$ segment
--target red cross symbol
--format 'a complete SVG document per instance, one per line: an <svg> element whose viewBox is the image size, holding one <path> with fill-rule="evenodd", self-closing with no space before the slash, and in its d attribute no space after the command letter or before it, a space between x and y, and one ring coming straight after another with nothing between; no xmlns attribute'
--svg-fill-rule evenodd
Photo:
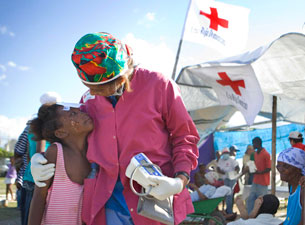
<svg viewBox="0 0 305 225"><path fill-rule="evenodd" d="M215 30L216 32L218 29L218 25L224 27L224 28L228 28L228 20L223 19L218 17L218 13L216 8L214 8L210 7L211 13L211 14L206 13L200 10L200 15L202 15L210 19L210 28Z"/></svg>
<svg viewBox="0 0 305 225"><path fill-rule="evenodd" d="M241 96L241 93L239 89L239 86L245 88L245 85L244 80L240 80L232 81L228 76L226 72L219 72L218 75L220 76L221 80L216 80L216 82L217 82L223 86L231 86L231 87L235 93L236 94L240 96Z"/></svg>

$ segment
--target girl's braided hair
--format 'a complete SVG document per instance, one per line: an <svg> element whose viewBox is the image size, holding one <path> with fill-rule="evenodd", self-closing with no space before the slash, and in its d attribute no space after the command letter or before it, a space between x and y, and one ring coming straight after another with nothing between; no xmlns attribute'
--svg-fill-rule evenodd
<svg viewBox="0 0 305 225"><path fill-rule="evenodd" d="M35 137L33 138L35 141L46 140L52 143L53 142L60 142L60 139L55 136L55 131L61 127L61 123L58 120L57 110L60 105L54 104L50 105L43 105L39 108L38 115L37 117L30 121L30 132L32 132L33 133Z"/></svg>

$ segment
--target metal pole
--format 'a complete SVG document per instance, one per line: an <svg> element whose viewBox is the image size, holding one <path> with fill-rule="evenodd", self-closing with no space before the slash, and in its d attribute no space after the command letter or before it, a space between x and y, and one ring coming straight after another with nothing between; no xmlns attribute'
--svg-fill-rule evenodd
<svg viewBox="0 0 305 225"><path fill-rule="evenodd" d="M277 105L277 97L273 95L272 115L272 156L271 173L271 193L275 195L276 187L275 181L276 175L275 167L276 159L276 123Z"/></svg>
<svg viewBox="0 0 305 225"><path fill-rule="evenodd" d="M189 13L190 6L192 2L192 0L189 0L189 3L185 19L182 32L181 37L180 39L178 48L175 60L175 62L172 74L172 78L175 82L175 76L178 63L180 52L182 44L184 32L186 22L188 15L188 11Z"/></svg>
<svg viewBox="0 0 305 225"><path fill-rule="evenodd" d="M176 70L179 58L181 47L182 43L182 39L180 39L180 40L177 52L174 66L172 74L172 79L175 80L175 78Z"/></svg>

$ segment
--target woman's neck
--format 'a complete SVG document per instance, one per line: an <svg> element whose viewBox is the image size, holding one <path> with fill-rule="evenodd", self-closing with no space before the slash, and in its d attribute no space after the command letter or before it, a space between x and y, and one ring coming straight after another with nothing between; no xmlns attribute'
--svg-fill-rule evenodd
<svg viewBox="0 0 305 225"><path fill-rule="evenodd" d="M299 181L301 177L301 175L298 175L294 176L291 180L290 182L289 180L289 185L293 186L292 187L292 193L296 190L299 184Z"/></svg>

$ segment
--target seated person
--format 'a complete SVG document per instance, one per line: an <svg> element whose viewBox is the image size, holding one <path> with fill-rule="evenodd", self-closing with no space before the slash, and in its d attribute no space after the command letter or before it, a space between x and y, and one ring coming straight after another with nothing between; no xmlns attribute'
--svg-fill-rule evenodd
<svg viewBox="0 0 305 225"><path fill-rule="evenodd" d="M192 183L188 184L190 188L191 188L195 190L190 194L193 202L196 201L214 198L223 197L227 195L230 195L232 191L230 187L224 186L216 187L215 184L216 180L217 182L217 177L214 175L218 173L212 172L208 172L205 176L206 179L205 184L199 187L196 185Z"/></svg>
<svg viewBox="0 0 305 225"><path fill-rule="evenodd" d="M206 172L206 168L205 164L201 163L198 167L199 167L199 171L196 172L194 176L194 181L195 185L200 187L201 185L205 184L205 180L206 180L205 176Z"/></svg>
<svg viewBox="0 0 305 225"><path fill-rule="evenodd" d="M254 207L249 216L244 203L244 202L241 197L237 197L236 200L236 204L240 212L240 214L241 218L235 221L229 223L226 225L278 225L283 222L279 219L274 217L278 209L280 203L279 202L278 198L274 195L270 194L265 194L267 195L261 196L255 200Z"/></svg>

